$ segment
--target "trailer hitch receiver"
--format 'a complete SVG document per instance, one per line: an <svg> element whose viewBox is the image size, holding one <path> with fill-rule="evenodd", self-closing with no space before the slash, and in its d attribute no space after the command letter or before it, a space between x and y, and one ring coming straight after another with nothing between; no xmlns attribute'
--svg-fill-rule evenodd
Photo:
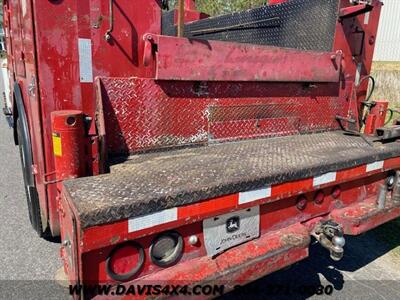
<svg viewBox="0 0 400 300"><path fill-rule="evenodd" d="M323 221L317 224L311 234L311 235L315 237L318 242L325 248L330 251L330 256L333 260L338 261L342 259L344 252L345 239L343 236L343 230L342 226L331 220L326 220L328 221Z"/></svg>

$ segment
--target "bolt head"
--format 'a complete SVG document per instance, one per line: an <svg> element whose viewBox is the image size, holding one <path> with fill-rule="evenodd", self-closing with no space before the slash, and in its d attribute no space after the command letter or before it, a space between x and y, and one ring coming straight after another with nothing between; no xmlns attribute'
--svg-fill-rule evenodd
<svg viewBox="0 0 400 300"><path fill-rule="evenodd" d="M189 241L188 239L190 245L196 245L198 242L198 237L195 235L193 235L189 237Z"/></svg>
<svg viewBox="0 0 400 300"><path fill-rule="evenodd" d="M389 176L386 181L387 185L389 189L393 188L393 187L395 180L394 176Z"/></svg>
<svg viewBox="0 0 400 300"><path fill-rule="evenodd" d="M375 37L373 36L372 35L369 39L369 44L372 45L375 43Z"/></svg>

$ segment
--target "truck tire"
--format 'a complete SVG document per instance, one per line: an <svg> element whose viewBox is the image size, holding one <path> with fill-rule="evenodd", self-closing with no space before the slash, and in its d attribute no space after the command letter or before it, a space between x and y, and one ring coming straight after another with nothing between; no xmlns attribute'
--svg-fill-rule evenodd
<svg viewBox="0 0 400 300"><path fill-rule="evenodd" d="M18 139L18 143L20 155L23 176L23 180L24 186L27 202L29 217L30 222L33 228L38 234L41 237L45 238L50 236L49 230L43 231L38 193L36 188L34 184L34 177L31 171L31 167L27 163L27 156L31 154L32 149L29 149L27 143L24 138L22 121L19 117L16 122L16 128ZM33 185L31 184L33 181Z"/></svg>

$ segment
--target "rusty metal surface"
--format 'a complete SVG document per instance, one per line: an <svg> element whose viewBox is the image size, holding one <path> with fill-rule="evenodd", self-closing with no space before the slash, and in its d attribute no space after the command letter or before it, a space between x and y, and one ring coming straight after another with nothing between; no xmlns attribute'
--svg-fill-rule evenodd
<svg viewBox="0 0 400 300"><path fill-rule="evenodd" d="M359 137L345 135L342 131L315 134L244 141L210 145L210 146L134 156L128 161L115 167L110 174L96 177L75 179L64 182L65 190L76 208L83 228L100 224L104 224L131 217L143 215L169 208L197 202L203 200L228 194L260 188L268 185L320 175L330 171L352 167L400 155L399 143L377 144L372 147Z"/></svg>
<svg viewBox="0 0 400 300"><path fill-rule="evenodd" d="M358 203L339 209L332 211L330 215L334 220L342 225L346 235L358 235L379 226L380 225L396 218L400 215L400 205L392 200L388 194L387 196L387 200L384 208L380 209L377 205L377 201L376 197L370 198Z"/></svg>
<svg viewBox="0 0 400 300"><path fill-rule="evenodd" d="M294 263L300 261L308 256L308 246L310 243L310 236L307 228L298 223L284 229L262 236L258 239L236 247L214 258L208 257L195 258L141 278L121 284L126 286L133 285L138 285L142 286L152 284L166 285L171 284L186 285L193 286L197 284L211 284L209 285L221 284L225 285L224 293L232 289L236 285L243 285ZM92 298L97 300L108 298L98 295ZM147 297L138 297L138 299L144 299ZM129 299L129 297L125 297L122 299Z"/></svg>
<svg viewBox="0 0 400 300"><path fill-rule="evenodd" d="M160 80L212 81L257 81L280 82L339 82L340 67L342 58L341 53L313 51L303 51L292 49L228 42L199 40L156 35L147 35L157 47L155 79ZM185 68L193 65L193 69Z"/></svg>
<svg viewBox="0 0 400 300"><path fill-rule="evenodd" d="M209 82L190 82L156 81L149 79L127 78L106 78L99 78L101 101L103 107L104 123L108 152L112 154L125 154L147 150L197 144L205 144L215 141L257 138L339 129L339 125L335 118L336 115L347 115L348 103L346 99L338 97L338 84L334 83L317 84L310 86L299 83Z"/></svg>
<svg viewBox="0 0 400 300"><path fill-rule="evenodd" d="M293 48L304 50L327 51L331 51L333 47L333 42L336 22L338 14L339 0L293 0L278 5L264 6L230 14L218 16L207 19L196 21L185 25L185 36L191 38L197 38L211 40L231 41L245 43ZM176 28L174 25L174 11L164 13L163 20L162 34L167 35L176 36ZM255 25L247 26L242 26L237 29L213 31L208 33L198 34L203 30L223 28L234 25L249 24L256 21Z"/></svg>

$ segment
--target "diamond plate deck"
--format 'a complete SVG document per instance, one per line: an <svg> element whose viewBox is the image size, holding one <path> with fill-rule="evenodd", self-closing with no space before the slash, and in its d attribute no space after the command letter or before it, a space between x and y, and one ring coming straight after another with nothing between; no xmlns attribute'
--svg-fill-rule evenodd
<svg viewBox="0 0 400 300"><path fill-rule="evenodd" d="M338 16L339 0L293 0L277 5L265 6L235 13L213 17L186 24L184 34L185 37L198 39L227 41L292 48L302 50L325 51L331 51L333 47L333 43L336 21ZM163 13L162 24L162 35L176 36L176 28L174 25L174 11ZM256 24L254 25L243 25L233 29L227 30L220 29L241 24Z"/></svg>
<svg viewBox="0 0 400 300"><path fill-rule="evenodd" d="M134 156L128 161L112 168L111 174L64 181L65 190L77 211L83 228L112 222L132 217L139 216L169 208L188 204L215 197L259 188L274 184L316 176L329 172L394 157L400 156L400 148L398 143L376 144L372 147L361 138L347 135L339 131L321 133L225 143L166 152L145 154Z"/></svg>
<svg viewBox="0 0 400 300"><path fill-rule="evenodd" d="M338 83L317 84L313 87L307 87L301 83L210 82L190 82L156 81L149 79L100 77L98 81L103 109L107 145L109 154L116 155L193 144L206 144L210 142L265 137L271 137L292 134L317 132L340 129L339 125L335 118L336 114L342 116L347 114L349 103L345 97L338 97Z"/></svg>

